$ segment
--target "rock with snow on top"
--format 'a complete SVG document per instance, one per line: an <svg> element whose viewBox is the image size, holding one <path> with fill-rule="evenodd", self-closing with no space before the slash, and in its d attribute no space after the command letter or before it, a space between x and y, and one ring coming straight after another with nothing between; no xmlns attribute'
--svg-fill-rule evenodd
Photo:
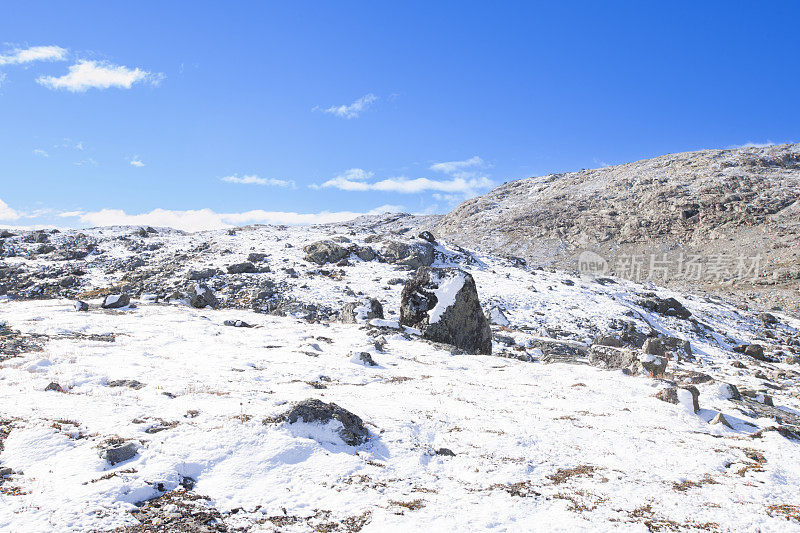
<svg viewBox="0 0 800 533"><path fill-rule="evenodd" d="M305 260L320 265L328 263L336 263L346 257L350 253L345 248L332 241L319 241L308 245L303 248L306 253Z"/></svg>
<svg viewBox="0 0 800 533"><path fill-rule="evenodd" d="M493 306L490 310L488 316L491 324L502 326L509 326L510 322L501 308L497 306Z"/></svg>
<svg viewBox="0 0 800 533"><path fill-rule="evenodd" d="M360 417L334 403L327 403L317 399L307 399L296 404L293 408L277 418L276 421L284 421L290 424L300 423L313 424L327 424L333 421L337 421L342 425L336 431L345 443L352 446L356 446L365 443L369 438L369 432Z"/></svg>
<svg viewBox="0 0 800 533"><path fill-rule="evenodd" d="M422 241L409 244L394 241L387 244L381 251L381 256L388 262L393 264L402 265L416 269L425 266L429 266L433 264L434 260L434 248L432 244L426 241Z"/></svg>
<svg viewBox="0 0 800 533"><path fill-rule="evenodd" d="M450 344L471 354L491 354L492 348L491 329L481 307L475 283L471 275L459 269L434 269L421 266L410 280L406 282L401 294L400 324L406 326L418 329L424 338L437 342Z"/></svg>
<svg viewBox="0 0 800 533"><path fill-rule="evenodd" d="M618 370L630 367L638 361L638 355L636 351L628 348L601 345L595 344L590 347L589 352L589 362L591 365L612 370Z"/></svg>
<svg viewBox="0 0 800 533"><path fill-rule="evenodd" d="M344 305L339 315L339 321L346 323L363 323L375 318L382 319L384 318L383 308L380 302L374 298L369 298L365 300L357 302L350 302Z"/></svg>
<svg viewBox="0 0 800 533"><path fill-rule="evenodd" d="M126 443L107 446L100 451L100 456L112 465L114 465L131 459L137 455L138 451L138 445L133 442L126 442Z"/></svg>
<svg viewBox="0 0 800 533"><path fill-rule="evenodd" d="M699 392L697 388L693 386L672 386L663 389L656 394L655 397L665 402L683 406L695 413L700 410L699 403Z"/></svg>
<svg viewBox="0 0 800 533"><path fill-rule="evenodd" d="M125 307L130 304L130 299L129 295L125 293L110 295L105 297L103 302L101 306L104 309L116 309Z"/></svg>
<svg viewBox="0 0 800 533"><path fill-rule="evenodd" d="M733 429L733 427L724 416L720 411L715 416L709 423L712 425L722 424L724 426Z"/></svg>
<svg viewBox="0 0 800 533"><path fill-rule="evenodd" d="M89 306L88 303L81 301L75 301L74 303L74 307L75 311L80 312L85 312L89 310Z"/></svg>
<svg viewBox="0 0 800 533"><path fill-rule="evenodd" d="M191 288L189 293L190 299L189 301L191 306L197 308L203 308L207 307L216 308L219 306L219 301L211 290L205 284L196 284Z"/></svg>

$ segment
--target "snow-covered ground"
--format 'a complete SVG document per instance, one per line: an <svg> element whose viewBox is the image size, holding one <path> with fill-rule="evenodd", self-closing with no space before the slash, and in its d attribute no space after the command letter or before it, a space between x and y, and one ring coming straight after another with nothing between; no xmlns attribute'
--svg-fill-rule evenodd
<svg viewBox="0 0 800 533"><path fill-rule="evenodd" d="M510 326L493 326L496 335L513 338L495 342L494 355L463 355L426 341L402 328L305 319L302 312L279 317L235 306L241 279L269 279L294 300L336 310L360 294L381 300L389 326L396 324L402 286L410 271L391 264L350 258L349 266L313 265L303 260L304 244L339 234L362 245L369 232L349 225L306 228L263 227L186 235L163 231L144 240L164 245L150 252L131 251L132 229L90 230L104 253L87 257L83 290L119 285L130 271L108 266L143 256L146 268L158 270L173 258L170 275L155 278L167 291L179 286L186 270L242 263L251 252L266 252L269 272L236 275L218 274L208 284L226 304L222 309L194 309L178 299L154 302L133 296L134 307L103 311L100 298L88 299L90 312L75 312L72 299L0 300L0 322L40 343L43 349L0 358L0 440L4 436L0 467L13 470L0 483L0 531L97 531L138 525L145 501L165 501L156 522L180 514L182 499L214 512L206 530L354 531L469 530L518 531L624 530L800 531L800 442L771 430L776 420L749 416L726 398L721 382L770 393L776 407L800 414L797 366L754 361L730 350L736 344L760 342L773 352L781 348L779 340L796 335L800 322L779 314L778 336L770 340L754 314L713 299L681 295L620 281L607 283L518 266L506 259L471 255L439 244L438 264L463 268L473 275L482 303L502 309ZM596 335L612 331L619 319L690 341L696 362L670 362L670 373L704 372L714 379L700 384L700 412L654 398L665 381L573 363L543 363L542 344L557 342L585 348ZM272 420L306 397L333 402L364 419L371 439L356 448L342 443L333 427ZM648 290L679 298L701 324L659 315L637 305ZM113 466L99 455L108 442L136 442L138 455ZM45 268L49 260L23 254L5 259L6 264ZM377 366L365 365L351 352L369 352ZM708 423L721 411L734 428ZM222 325L238 318L256 327L242 328ZM373 345L377 334L388 340L382 351ZM57 382L64 392L44 390Z"/></svg>

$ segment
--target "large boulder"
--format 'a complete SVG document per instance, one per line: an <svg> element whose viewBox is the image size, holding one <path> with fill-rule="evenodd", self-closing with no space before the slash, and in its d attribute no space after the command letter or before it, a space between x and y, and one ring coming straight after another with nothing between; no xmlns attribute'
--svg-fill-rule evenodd
<svg viewBox="0 0 800 533"><path fill-rule="evenodd" d="M219 305L219 301L211 290L205 284L196 284L191 289L189 293L190 297L190 306L197 308L202 308L206 307L217 308Z"/></svg>
<svg viewBox="0 0 800 533"><path fill-rule="evenodd" d="M482 310L473 278L470 274L459 269L432 269L424 266L417 269L415 274L405 285L401 294L400 324L419 329L425 339L453 345L471 354L492 354L492 342L490 325Z"/></svg>
<svg viewBox="0 0 800 533"><path fill-rule="evenodd" d="M106 296L101 306L104 309L116 309L125 307L130 304L130 299L129 295L125 293L115 294Z"/></svg>
<svg viewBox="0 0 800 533"><path fill-rule="evenodd" d="M230 274L257 273L257 270L254 264L248 261L248 262L239 263L230 265L227 268L227 272Z"/></svg>
<svg viewBox="0 0 800 533"><path fill-rule="evenodd" d="M431 243L424 241L417 242L409 244L395 241L387 244L381 251L381 256L389 263L406 266L413 268L427 267L433 264L434 260L434 247Z"/></svg>
<svg viewBox="0 0 800 533"><path fill-rule="evenodd" d="M599 344L593 344L589 350L589 363L594 366L612 370L626 369L638 361L638 355L636 351L627 348L603 345Z"/></svg>
<svg viewBox="0 0 800 533"><path fill-rule="evenodd" d="M691 312L686 309L679 301L674 298L669 298L663 299L653 295L641 301L640 304L644 308L656 313L666 316L674 317L682 319L687 319L691 316Z"/></svg>
<svg viewBox="0 0 800 533"><path fill-rule="evenodd" d="M308 245L302 249L306 252L305 260L320 265L328 263L335 263L343 259L349 255L348 250L333 241L319 241Z"/></svg>
<svg viewBox="0 0 800 533"><path fill-rule="evenodd" d="M672 358L679 361L684 359L689 360L693 359L692 351L690 342L676 337L663 336L665 337L648 338L642 346L643 353L656 356Z"/></svg>
<svg viewBox="0 0 800 533"><path fill-rule="evenodd" d="M326 403L316 399L307 399L295 405L290 411L278 416L276 421L284 421L292 424L300 422L310 424L327 424L333 421L337 421L342 425L336 431L347 445L356 446L365 443L369 438L369 433L361 418L334 403Z"/></svg>
<svg viewBox="0 0 800 533"><path fill-rule="evenodd" d="M355 302L351 302L344 305L339 315L339 321L346 323L362 323L375 318L384 319L383 307L377 299L370 298L363 301Z"/></svg>
<svg viewBox="0 0 800 533"><path fill-rule="evenodd" d="M699 392L697 388L693 386L673 386L662 389L654 396L660 400L678 405L682 405L696 413L700 410L699 403Z"/></svg>

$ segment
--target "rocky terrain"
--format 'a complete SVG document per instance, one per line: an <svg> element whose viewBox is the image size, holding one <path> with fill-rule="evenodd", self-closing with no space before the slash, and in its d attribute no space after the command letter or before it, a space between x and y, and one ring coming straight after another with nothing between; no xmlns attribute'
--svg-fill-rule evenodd
<svg viewBox="0 0 800 533"><path fill-rule="evenodd" d="M776 307L797 314L800 310L800 266L797 255L800 233L800 143L767 147L712 150L674 154L626 164L577 172L550 175L511 182L464 203L432 226L436 233L453 241L489 253L518 256L532 263L577 271L582 252L591 251L605 260L603 272L657 285L734 296L744 304L765 309Z"/></svg>
<svg viewBox="0 0 800 533"><path fill-rule="evenodd" d="M474 241L507 255L471 250L424 228L477 223L469 208L495 202L485 215L490 234L514 214L516 194L544 195L541 183L577 187L604 170L510 184L444 218L394 215L363 218L346 224L305 227L260 226L190 234L158 227L2 232L0 260L0 531L376 531L443 530L800 531L800 321L785 311L753 311L738 298L706 296L608 276L586 276L541 267L511 255L536 257L534 247L503 245L510 231ZM656 220L613 240L653 234L678 240L704 229L707 216L718 216L725 228L765 228L790 210L795 146L709 153L697 161L698 173L718 163L721 181L748 172L785 184L750 213L743 206L715 212L701 201L696 221L666 206ZM527 237L550 238L561 227L564 258L573 229L535 213ZM587 198L567 201L563 210L577 215L615 189L596 186L583 185ZM629 168L688 168L685 156L669 156ZM635 220L622 209L629 198L607 224ZM714 175L696 189L710 191Z"/></svg>

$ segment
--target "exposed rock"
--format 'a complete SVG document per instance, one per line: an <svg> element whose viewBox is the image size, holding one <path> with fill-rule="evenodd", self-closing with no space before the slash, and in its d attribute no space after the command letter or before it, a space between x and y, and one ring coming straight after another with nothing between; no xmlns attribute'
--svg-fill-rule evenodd
<svg viewBox="0 0 800 533"><path fill-rule="evenodd" d="M760 313L759 318L765 326L771 326L777 324L778 322L777 318L773 315L769 313Z"/></svg>
<svg viewBox="0 0 800 533"><path fill-rule="evenodd" d="M306 253L305 260L320 265L328 263L335 263L347 257L349 252L344 248L338 244L332 241L321 241L306 245L303 249Z"/></svg>
<svg viewBox="0 0 800 533"><path fill-rule="evenodd" d="M693 357L690 342L676 337L670 337L666 336L656 338L648 338L642 346L642 351L646 354L671 358L679 361L686 359L691 360Z"/></svg>
<svg viewBox="0 0 800 533"><path fill-rule="evenodd" d="M488 313L488 317L491 324L502 326L509 326L510 322L501 308L497 306L493 306Z"/></svg>
<svg viewBox="0 0 800 533"><path fill-rule="evenodd" d="M186 275L186 279L195 281L204 280L212 277L218 274L220 272L216 269L212 268L206 268L208 269L196 270L190 270Z"/></svg>
<svg viewBox="0 0 800 533"><path fill-rule="evenodd" d="M738 389L735 385L728 383L719 383L719 395L726 399L737 400L741 399L740 393Z"/></svg>
<svg viewBox="0 0 800 533"><path fill-rule="evenodd" d="M693 386L679 386L675 387L668 387L663 389L656 394L655 397L663 401L675 404L682 404L691 409L695 412L699 412L699 392L697 388Z"/></svg>
<svg viewBox="0 0 800 533"><path fill-rule="evenodd" d="M682 319L687 319L692 315L679 301L672 297L663 299L656 296L652 296L641 301L639 305L651 311L665 316L676 317Z"/></svg>
<svg viewBox="0 0 800 533"><path fill-rule="evenodd" d="M227 267L227 272L230 274L234 274L253 273L258 272L254 264L250 262L241 262L243 263L232 264Z"/></svg>
<svg viewBox="0 0 800 533"><path fill-rule="evenodd" d="M470 274L458 269L432 269L428 267L421 267L405 285L401 294L400 324L419 329L425 339L453 345L469 353L491 354L492 349L491 328L481 308L474 280Z"/></svg>
<svg viewBox="0 0 800 533"><path fill-rule="evenodd" d="M638 360L634 366L637 372L641 372L653 377L659 377L663 376L666 370L667 362L667 358L645 353L638 356Z"/></svg>
<svg viewBox="0 0 800 533"><path fill-rule="evenodd" d="M592 345L589 350L589 363L594 366L597 366L608 369L621 369L629 367L638 361L638 353L631 349L600 345Z"/></svg>
<svg viewBox="0 0 800 533"><path fill-rule="evenodd" d="M368 246L360 247L362 246L354 246L353 249L353 253L360 259L364 261L372 261L377 258L377 254L374 249Z"/></svg>
<svg viewBox="0 0 800 533"><path fill-rule="evenodd" d="M370 353L361 351L363 352L359 352L351 353L351 359L352 359L361 363L368 366L376 366L377 364L373 359Z"/></svg>
<svg viewBox="0 0 800 533"><path fill-rule="evenodd" d="M48 391L63 392L63 391L62 387L56 382L52 382L43 390Z"/></svg>
<svg viewBox="0 0 800 533"><path fill-rule="evenodd" d="M106 296L101 306L104 309L116 309L125 307L130 304L130 296L126 293L119 294L114 294Z"/></svg>
<svg viewBox="0 0 800 533"><path fill-rule="evenodd" d="M339 315L339 320L345 323L362 323L375 318L384 319L384 314L382 304L376 299L370 298L366 300L358 302L351 302L344 305Z"/></svg>
<svg viewBox="0 0 800 533"><path fill-rule="evenodd" d="M196 284L190 290L190 304L192 307L199 308L210 307L216 309L219 305L219 301L211 290L205 284Z"/></svg>
<svg viewBox="0 0 800 533"><path fill-rule="evenodd" d="M360 417L346 410L334 403L326 403L316 399L306 399L296 405L290 410L277 418L277 421L285 421L291 424L299 422L325 424L334 420L339 422L343 425L338 431L339 435L347 445L356 446L365 443L369 438L369 433Z"/></svg>
<svg viewBox="0 0 800 533"><path fill-rule="evenodd" d="M762 346L757 344L752 344L745 347L744 354L749 356L756 360L765 361L769 360L765 356L764 351Z"/></svg>
<svg viewBox="0 0 800 533"><path fill-rule="evenodd" d="M138 390L142 388L146 385L136 380L131 380L125 379L127 380L119 380L109 381L108 384L109 387L125 387L130 388Z"/></svg>
<svg viewBox="0 0 800 533"><path fill-rule="evenodd" d="M709 423L712 425L721 424L726 427L733 429L733 427L724 416L720 411L715 416Z"/></svg>
<svg viewBox="0 0 800 533"><path fill-rule="evenodd" d="M247 261L253 263L261 262L262 261L268 257L268 254L264 253L250 253L248 256Z"/></svg>
<svg viewBox="0 0 800 533"><path fill-rule="evenodd" d="M126 442L126 443L111 445L100 450L100 457L106 460L112 465L129 460L137 455L138 451L138 445L133 442Z"/></svg>
<svg viewBox="0 0 800 533"><path fill-rule="evenodd" d="M419 238L431 243L435 243L437 241L436 240L433 234L429 231L424 231L418 234Z"/></svg>
<svg viewBox="0 0 800 533"><path fill-rule="evenodd" d="M434 247L428 242L423 241L410 244L394 241L387 244L381 251L381 256L389 263L407 266L415 269L425 266L430 266L434 261Z"/></svg>
<svg viewBox="0 0 800 533"><path fill-rule="evenodd" d="M441 456L451 457L455 457L456 455L453 451L448 448L443 448L436 449L435 453L436 455Z"/></svg>
<svg viewBox="0 0 800 533"><path fill-rule="evenodd" d="M81 301L75 301L74 303L74 307L75 311L81 312L85 312L89 310L89 306L88 303Z"/></svg>
<svg viewBox="0 0 800 533"><path fill-rule="evenodd" d="M235 327L252 328L253 326L241 320L224 320L223 325L231 327Z"/></svg>

